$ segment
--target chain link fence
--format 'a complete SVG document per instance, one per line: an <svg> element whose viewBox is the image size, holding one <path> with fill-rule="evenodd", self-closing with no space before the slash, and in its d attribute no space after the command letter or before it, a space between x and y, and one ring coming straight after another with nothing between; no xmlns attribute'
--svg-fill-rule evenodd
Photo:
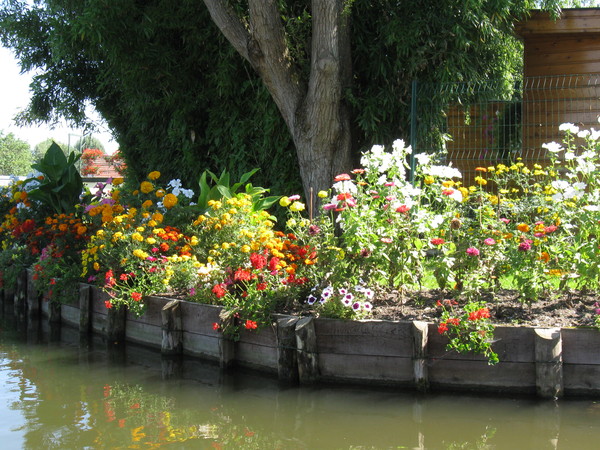
<svg viewBox="0 0 600 450"><path fill-rule="evenodd" d="M439 155L442 161L451 163L462 171L465 184L472 182L475 167L511 163L520 158L527 164L544 163L547 159L546 150L542 148L542 144L553 141L562 142L562 135L559 131L560 124L570 122L582 128L599 128L598 119L600 112L600 74L587 74L523 78L512 83L491 81L486 83L447 83L435 84L414 82L413 89L411 143L416 153L424 152Z"/></svg>

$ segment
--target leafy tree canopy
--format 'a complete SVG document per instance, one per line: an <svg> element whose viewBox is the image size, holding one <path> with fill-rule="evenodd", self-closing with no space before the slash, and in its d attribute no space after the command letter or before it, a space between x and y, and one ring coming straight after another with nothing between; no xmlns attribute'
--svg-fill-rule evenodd
<svg viewBox="0 0 600 450"><path fill-rule="evenodd" d="M54 141L62 149L67 150L67 146L64 144L57 141L52 138L48 138L43 141L35 145L32 152L33 154L33 158L34 162L39 162L44 156Z"/></svg>
<svg viewBox="0 0 600 450"><path fill-rule="evenodd" d="M78 124L85 122L85 106L91 102L112 127L132 175L141 180L150 170L159 169L167 176L181 179L193 186L204 168L218 172L227 168L237 178L254 167L262 167L255 180L258 185L273 186L276 194L299 188L298 169L290 134L267 90L249 63L240 58L214 24L204 5L196 0L155 0L111 2L107 0L37 0L33 6L22 0L5 0L0 11L0 41L15 51L24 70L39 69L33 81L31 105L20 119L30 122L54 120L62 116ZM436 82L468 80L505 79L508 87L521 65L520 44L512 35L513 22L526 16L529 8L540 7L558 12L558 6L573 2L520 0L353 0L344 2L351 29L351 58L344 65L352 71L351 82L342 87L351 112L353 152L376 143L388 143L399 137L408 137L410 86L413 79ZM287 54L299 81L308 77L311 46L313 12L307 1L281 0L277 2L286 35ZM249 12L248 0L222 0L234 8L243 23Z"/></svg>
<svg viewBox="0 0 600 450"><path fill-rule="evenodd" d="M16 175L21 176L26 175L31 172L31 165L33 162L32 152L28 143L17 138L11 133L6 135L0 130L0 174L5 175Z"/></svg>

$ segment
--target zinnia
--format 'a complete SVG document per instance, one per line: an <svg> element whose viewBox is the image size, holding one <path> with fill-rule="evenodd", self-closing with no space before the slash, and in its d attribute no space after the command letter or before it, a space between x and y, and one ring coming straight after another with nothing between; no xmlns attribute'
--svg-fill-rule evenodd
<svg viewBox="0 0 600 450"><path fill-rule="evenodd" d="M467 255L468 254L474 256L479 256L480 252L477 248L473 247L471 247L466 250Z"/></svg>

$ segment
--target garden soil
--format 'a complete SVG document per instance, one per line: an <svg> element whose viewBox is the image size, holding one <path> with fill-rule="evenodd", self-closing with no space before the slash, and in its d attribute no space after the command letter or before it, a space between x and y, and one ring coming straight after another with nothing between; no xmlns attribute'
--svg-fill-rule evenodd
<svg viewBox="0 0 600 450"><path fill-rule="evenodd" d="M541 298L532 302L524 302L519 299L516 292L504 290L494 293L494 297L483 298L490 311L491 321L497 325L523 325L537 327L584 327L595 326L597 303L600 299L596 293L575 292L559 297L551 297ZM397 292L392 292L379 296L379 300L374 301L373 318L383 320L404 320L408 321L419 320L433 322L438 321L444 309L437 304L453 298L440 291L434 290L405 296ZM460 303L454 307L458 316L460 312Z"/></svg>

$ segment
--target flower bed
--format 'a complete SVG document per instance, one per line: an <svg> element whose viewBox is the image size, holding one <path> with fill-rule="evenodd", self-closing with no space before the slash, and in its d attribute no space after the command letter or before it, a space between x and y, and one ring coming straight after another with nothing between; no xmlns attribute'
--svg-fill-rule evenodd
<svg viewBox="0 0 600 450"><path fill-rule="evenodd" d="M34 166L40 173L6 188L0 208L5 214L1 229L0 271L7 286L13 286L24 268L32 267L31 281L53 306L75 297L74 287L85 281L102 292L86 327L99 332L120 323L110 339L118 340L128 328L131 339L157 346L159 319L178 322L181 339L170 335L172 352L178 347L197 348L197 354L218 358L223 366L234 360L233 345L244 363L272 369L282 347L266 344L276 338L292 340L292 330L306 347L298 350L298 378L310 381L328 373L314 331L324 319L362 320L372 318L384 300L397 302L407 292L417 297L435 288L441 293L435 304L439 318L431 334L412 324L411 335L426 340L417 353L388 355L387 345L371 362L356 364L356 374L343 377L361 380L360 366L377 368L385 358L419 360L424 384L431 383L424 369L437 340L473 364L502 362L503 346L492 323L497 309L495 293L510 288L524 305L532 305L539 299L576 292L596 295L600 281L600 181L599 132L565 124L565 144L546 143L551 165L527 167L520 161L477 168L476 186L462 186L457 169L437 163L434 155L418 154L412 182L406 172L411 149L398 140L389 151L378 145L362 155L360 169L336 176L331 190L321 192L305 206L299 195L268 197L268 190L250 184L252 171L233 184L228 173L203 173L199 181L199 193L183 188L179 179L162 184L160 171L153 171L143 181L119 179L98 187L94 194L82 191L82 182L75 169L76 157L66 158L58 146L52 146L40 164ZM199 315L185 303L173 303L174 310L162 311L153 300L160 292L206 305L209 312ZM273 314L293 312L303 318L282 328L272 328ZM188 322L196 320L211 327L210 333L203 331L197 337ZM267 210L278 201L285 219L279 221ZM587 300L579 305L598 315L600 308ZM331 357L332 377L339 353ZM381 374L382 382L393 376L386 369ZM551 351L545 364L558 363ZM312 213L321 202L321 215ZM346 325L362 330L359 322ZM433 385L437 375L432 365ZM392 380L401 384L403 375Z"/></svg>

